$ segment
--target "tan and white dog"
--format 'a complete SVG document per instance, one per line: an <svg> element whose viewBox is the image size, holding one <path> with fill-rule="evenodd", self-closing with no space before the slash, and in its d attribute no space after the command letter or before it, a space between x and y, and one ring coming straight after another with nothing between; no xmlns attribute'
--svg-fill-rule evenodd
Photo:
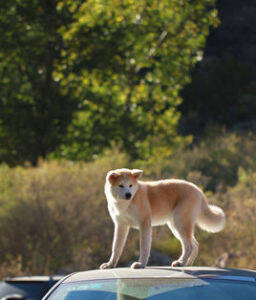
<svg viewBox="0 0 256 300"><path fill-rule="evenodd" d="M152 226L167 225L176 237L180 240L182 247L182 253L178 260L173 262L172 266L192 265L198 253L198 243L194 236L194 228L196 223L201 228L210 232L217 232L222 230L225 225L225 215L221 208L207 203L206 197L200 189L192 183L182 180L172 179L148 182L138 181L144 171L133 169L118 169L108 172L106 177L105 192L108 203L108 209L115 226L111 257L107 263L103 263L100 267L102 269L115 267L123 250L130 227L135 228L140 230L140 254L139 261L132 264L131 268L144 268L147 264L150 253L152 230Z"/></svg>

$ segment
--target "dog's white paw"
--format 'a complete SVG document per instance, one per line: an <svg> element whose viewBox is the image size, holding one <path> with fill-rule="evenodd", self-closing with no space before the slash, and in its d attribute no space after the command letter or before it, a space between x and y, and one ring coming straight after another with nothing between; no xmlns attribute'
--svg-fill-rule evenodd
<svg viewBox="0 0 256 300"><path fill-rule="evenodd" d="M112 263L111 262L108 262L101 264L100 269L104 269L113 268L114 267Z"/></svg>
<svg viewBox="0 0 256 300"><path fill-rule="evenodd" d="M145 266L140 262L134 262L131 266L132 269L145 268Z"/></svg>
<svg viewBox="0 0 256 300"><path fill-rule="evenodd" d="M171 265L173 267L180 267L184 266L184 262L177 260L175 261L173 261Z"/></svg>

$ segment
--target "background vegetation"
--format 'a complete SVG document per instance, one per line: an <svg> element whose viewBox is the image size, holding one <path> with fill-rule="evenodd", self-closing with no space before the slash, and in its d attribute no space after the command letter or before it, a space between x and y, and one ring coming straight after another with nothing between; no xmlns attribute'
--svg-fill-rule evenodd
<svg viewBox="0 0 256 300"><path fill-rule="evenodd" d="M213 6L214 0L181 1L177 0L144 0L140 1L128 0L123 1L117 0L82 1L78 0L28 1L13 0L1 2L0 20L1 24L0 59L1 87L0 108L0 160L12 166L31 162L35 167L39 158L58 157L74 160L91 160L95 155L100 153L114 141L134 159L149 157L153 152L153 144L169 148L181 143L181 137L177 137L176 129L179 117L176 108L181 101L178 93L189 79L189 71L201 54L210 27L218 23L217 13Z"/></svg>
<svg viewBox="0 0 256 300"><path fill-rule="evenodd" d="M218 16L214 0L179 1L157 0L98 0L0 1L0 178L0 277L23 274L60 273L97 267L108 258L111 250L113 225L108 214L103 188L106 172L111 169L124 166L144 169L144 178L153 179L176 177L189 180L199 185L206 193L210 201L223 207L227 215L227 227L220 234L210 234L197 230L196 235L200 243L200 254L195 264L255 268L256 262L254 251L256 245L255 218L256 208L254 183L256 178L255 94L256 90L254 29L256 5L244 0L241 7L241 1L217 2ZM181 252L179 243L166 228L154 229L153 249L167 254L172 261ZM125 265L136 258L139 249L138 232L131 231L120 265Z"/></svg>
<svg viewBox="0 0 256 300"><path fill-rule="evenodd" d="M107 170L123 165L131 167L145 167L140 163L130 164L127 155L122 154L116 149L114 149L92 163L63 161L40 162L37 168L11 168L5 165L1 165L0 172L1 193L0 198L1 207L0 214L0 245L1 275L31 273L68 272L85 269L96 268L110 256L113 230L113 226L107 210L103 187ZM255 186L256 136L251 134L246 137L233 134L223 134L198 146L186 149L167 159L160 167L158 162L152 163L145 169L146 173L145 178L158 178L154 170L159 170L161 177L182 177L196 183L205 190L211 203L221 205L227 214L227 226L223 232L216 234L208 233L198 230L196 235L200 243L200 254L195 264L202 265L214 265L224 254L229 256L228 267L247 267L254 268L256 261L254 253L256 244L255 234L256 190ZM167 254L172 261L179 255L180 249L179 242L174 238L167 228L154 229L153 249ZM131 231L120 265L124 265L135 259L139 249L138 231ZM215 176L219 178L218 183Z"/></svg>

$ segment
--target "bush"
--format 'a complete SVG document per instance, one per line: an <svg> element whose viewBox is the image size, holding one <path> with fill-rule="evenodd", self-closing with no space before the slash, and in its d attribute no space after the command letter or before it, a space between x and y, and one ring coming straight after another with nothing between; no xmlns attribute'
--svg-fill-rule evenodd
<svg viewBox="0 0 256 300"><path fill-rule="evenodd" d="M230 266L239 267L254 267L256 262L254 256L256 233L255 219L256 207L255 201L256 193L255 183L256 175L256 142L255 135L222 134L206 140L202 143L191 148L184 148L173 155L162 154L151 158L151 162L131 162L115 148L92 163L61 161L42 161L37 168L26 167L10 168L4 165L0 165L0 251L1 271L0 276L29 273L34 274L43 273L66 272L96 268L110 257L113 232L113 225L107 210L107 205L104 193L104 185L106 172L111 169L123 167L142 167L145 172L144 179L156 179L164 177L177 177L187 179L197 184L205 190L211 203L219 205L223 208L227 215L227 225L223 233L213 234L201 231L195 232L200 245L200 252L196 264L209 265L215 264L216 259L224 253L228 253L230 260ZM181 251L180 244L171 234L167 226L153 230L153 249L165 253L172 259L176 259ZM139 234L132 231L129 237L119 265L124 265L138 255L139 245Z"/></svg>
<svg viewBox="0 0 256 300"><path fill-rule="evenodd" d="M212 134L214 135L209 134L207 138L199 144L181 149L174 154L169 156L159 155L151 159L151 162L141 162L141 167L145 168L147 176L154 178L181 178L189 180L204 188L204 190L209 190L213 192L220 188L225 189L229 186L233 186L237 183L238 177L238 169L241 167L245 169L252 170L256 170L256 135L251 133L244 134L226 133Z"/></svg>
<svg viewBox="0 0 256 300"><path fill-rule="evenodd" d="M216 262L216 258L225 253L227 253L229 259L227 265L229 267L244 267L254 269L256 264L255 250L256 244L256 221L255 217L256 213L256 189L255 185L256 175L256 171L248 171L241 168L239 170L238 183L233 187L229 187L225 193L219 192L211 196L210 200L220 204L226 213L227 221L225 229L220 233L211 236L203 232L200 233L201 248L198 263L205 264L213 264Z"/></svg>
<svg viewBox="0 0 256 300"><path fill-rule="evenodd" d="M227 263L229 267L241 267L254 268L256 264L255 254L254 253L256 237L256 221L255 217L256 211L256 189L255 185L256 177L256 135L249 133L245 134L231 133L221 133L212 132L207 138L199 144L189 148L183 148L172 156L165 156L161 155L152 159L150 163L146 162L141 163L141 167L145 169L145 173L151 178L179 178L186 179L193 182L202 188L206 193L211 203L218 205L223 208L227 216L227 224L225 230L217 234L208 233L201 230L196 230L196 237L200 244L200 250L199 255L195 263L199 265L216 265L217 259L226 254L229 259ZM179 253L180 247L174 239L170 239L170 232L162 227L153 243L155 248L166 253L173 258Z"/></svg>
<svg viewBox="0 0 256 300"><path fill-rule="evenodd" d="M48 162L42 162L37 168L17 168L11 169L5 166L0 167L0 204L1 208L0 213L0 256L1 262L9 261L10 256L13 261L17 260L22 261L22 269L29 269L32 274L66 271L81 269L95 268L110 255L112 239L112 223L107 211L107 205L104 194L104 184L106 172L110 169L122 165L127 165L127 158L121 154L113 153L93 163L74 163L65 161L59 162L54 161Z"/></svg>

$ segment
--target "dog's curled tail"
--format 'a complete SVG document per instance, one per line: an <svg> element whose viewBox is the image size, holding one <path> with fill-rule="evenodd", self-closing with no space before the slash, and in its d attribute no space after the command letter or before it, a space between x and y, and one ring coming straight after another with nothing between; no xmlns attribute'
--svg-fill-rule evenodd
<svg viewBox="0 0 256 300"><path fill-rule="evenodd" d="M218 232L222 230L224 228L226 221L225 215L223 211L220 207L213 205L211 205L207 203L207 199L204 197L202 200L201 209L197 220L197 224L200 228L209 232Z"/></svg>

